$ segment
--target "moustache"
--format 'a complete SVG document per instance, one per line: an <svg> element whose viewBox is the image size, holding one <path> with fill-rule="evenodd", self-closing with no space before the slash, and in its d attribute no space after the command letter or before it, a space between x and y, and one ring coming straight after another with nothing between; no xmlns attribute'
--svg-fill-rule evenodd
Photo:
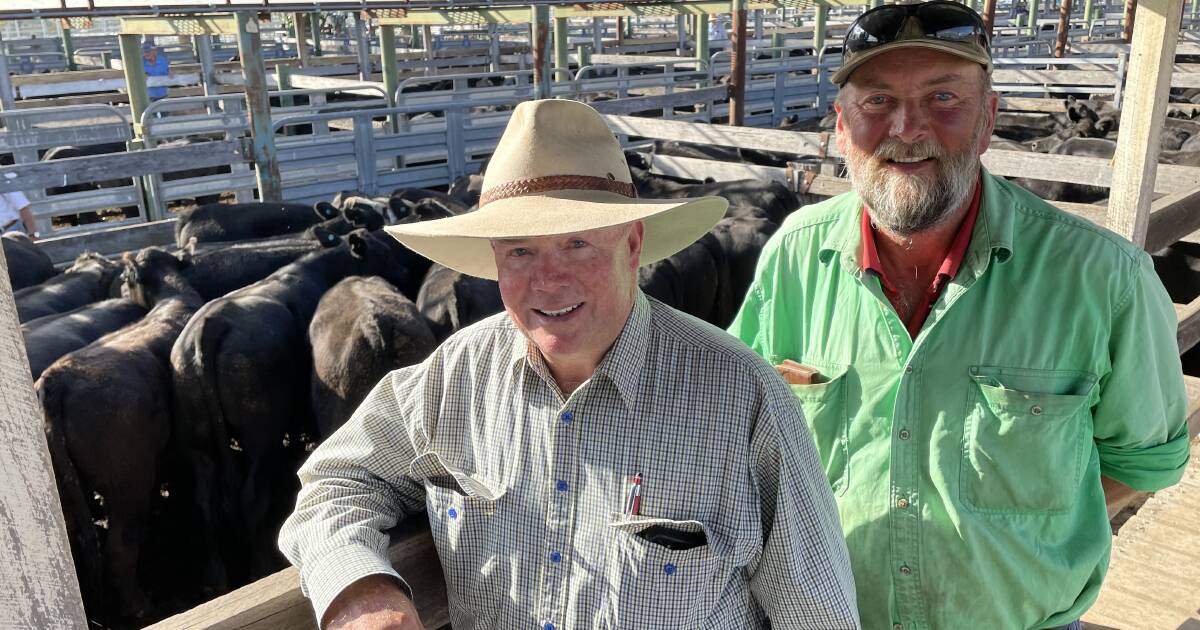
<svg viewBox="0 0 1200 630"><path fill-rule="evenodd" d="M900 160L910 160L931 158L941 160L945 157L945 152L935 143L928 141L911 144L893 141L889 141L878 146L874 153L874 157L877 161Z"/></svg>

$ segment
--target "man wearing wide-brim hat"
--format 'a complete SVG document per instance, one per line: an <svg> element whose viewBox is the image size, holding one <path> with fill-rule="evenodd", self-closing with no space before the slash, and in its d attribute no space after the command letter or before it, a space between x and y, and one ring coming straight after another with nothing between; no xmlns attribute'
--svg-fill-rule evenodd
<svg viewBox="0 0 1200 630"><path fill-rule="evenodd" d="M451 621L456 630L588 628L670 629L857 628L854 589L834 504L794 397L766 363L728 334L643 296L637 285L637 267L669 256L702 236L724 215L723 199L654 200L637 198L621 148L599 114L582 103L552 99L518 105L487 169L478 211L447 219L389 229L396 238L420 254L465 273L498 280L506 311L453 335L422 364L391 373L373 390L349 422L317 449L299 473L303 482L297 507L281 533L281 548L296 565L318 617L331 628L420 628L405 584L386 560L386 530L399 519L426 513L446 577Z"/></svg>
<svg viewBox="0 0 1200 630"><path fill-rule="evenodd" d="M835 494L852 562L864 629L1078 629L1081 616L1095 600L1108 565L1111 536L1105 503L1138 490L1157 490L1179 481L1188 458L1186 403L1176 340L1176 315L1146 253L1111 232L1063 212L981 166L997 111L997 95L991 90L989 40L980 17L962 3L937 1L882 6L862 14L848 29L838 72L837 138L855 190L791 214L763 249L757 275L731 331L772 362L795 361L820 374L814 382L794 384Z"/></svg>

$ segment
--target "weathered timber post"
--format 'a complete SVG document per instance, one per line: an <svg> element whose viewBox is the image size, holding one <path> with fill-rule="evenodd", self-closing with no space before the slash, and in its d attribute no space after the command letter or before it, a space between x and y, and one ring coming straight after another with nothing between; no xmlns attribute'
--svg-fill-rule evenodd
<svg viewBox="0 0 1200 630"><path fill-rule="evenodd" d="M0 384L0 424L5 436L0 451L0 470L4 471L4 483L0 484L0 513L4 514L4 527L0 527L0 548L4 549L4 561L0 563L0 592L4 593L0 613L0 628L69 628L83 630L89 627L84 611L43 425L43 412L34 391L7 270L8 264L0 254Z"/></svg>
<svg viewBox="0 0 1200 630"><path fill-rule="evenodd" d="M61 29L61 42L68 70L76 70L77 68L74 58L74 49L72 37L72 29L69 20L63 18L60 23Z"/></svg>
<svg viewBox="0 0 1200 630"><path fill-rule="evenodd" d="M1125 11L1122 38L1127 43L1131 43L1135 26L1138 2L1137 0L1127 0L1125 6Z"/></svg>
<svg viewBox="0 0 1200 630"><path fill-rule="evenodd" d="M277 87L280 91L292 89L291 78L291 66L285 63L278 63L275 67ZM281 96L280 101L281 107L290 107L294 106L294 99L290 96Z"/></svg>
<svg viewBox="0 0 1200 630"><path fill-rule="evenodd" d="M359 78L363 81L369 81L373 72L371 56L370 37L370 18L364 14L365 12L356 13L356 35L357 57L359 72Z"/></svg>
<svg viewBox="0 0 1200 630"><path fill-rule="evenodd" d="M761 9L756 9L753 13L753 33L753 37L757 40L765 38L764 31L764 11Z"/></svg>
<svg viewBox="0 0 1200 630"><path fill-rule="evenodd" d="M309 64L309 49L307 44L308 30L308 14L301 12L293 13L293 33L295 37L298 62L300 67L305 69Z"/></svg>
<svg viewBox="0 0 1200 630"><path fill-rule="evenodd" d="M550 67L550 58L546 53L550 16L549 7L544 5L536 5L531 8L531 20L530 24L531 42L534 69L534 86L536 99L542 99L549 98L551 92L550 81L551 74Z"/></svg>
<svg viewBox="0 0 1200 630"><path fill-rule="evenodd" d="M992 38L995 20L995 12L997 0L984 0L983 11L983 15L982 15L984 26L989 38Z"/></svg>
<svg viewBox="0 0 1200 630"><path fill-rule="evenodd" d="M730 91L729 112L729 125L738 126L744 125L746 67L746 35L747 19L745 7L746 0L733 0L732 5L733 26L732 37L731 74L729 84Z"/></svg>
<svg viewBox="0 0 1200 630"><path fill-rule="evenodd" d="M1164 122L1181 16L1179 8L1184 0L1140 0L1133 39L1120 122L1121 129L1112 163L1112 174L1106 226L1141 247L1145 240L1160 151L1160 137Z"/></svg>
<svg viewBox="0 0 1200 630"><path fill-rule="evenodd" d="M260 201L282 201L282 187L270 111L265 68L261 54L261 38L256 15L239 12L236 16L239 55L243 74L256 174Z"/></svg>
<svg viewBox="0 0 1200 630"><path fill-rule="evenodd" d="M680 14L676 16L677 42L677 56L686 56L688 44L687 22L688 16Z"/></svg>
<svg viewBox="0 0 1200 630"><path fill-rule="evenodd" d="M322 56L322 50L321 41L322 37L321 26L321 19L320 12L314 12L310 18L309 25L312 34L313 42L313 56Z"/></svg>
<svg viewBox="0 0 1200 630"><path fill-rule="evenodd" d="M598 54L603 51L604 18L598 17L592 18L593 51Z"/></svg>
<svg viewBox="0 0 1200 630"><path fill-rule="evenodd" d="M616 45L618 46L622 45L625 35L625 17L619 15L616 19Z"/></svg>

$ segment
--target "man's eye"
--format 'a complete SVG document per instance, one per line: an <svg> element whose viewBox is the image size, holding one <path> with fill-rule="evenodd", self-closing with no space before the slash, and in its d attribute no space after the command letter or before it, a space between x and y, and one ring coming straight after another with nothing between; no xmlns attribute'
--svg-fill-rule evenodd
<svg viewBox="0 0 1200 630"><path fill-rule="evenodd" d="M945 92L940 92L935 94L934 99L943 102L950 102L956 98L953 93Z"/></svg>
<svg viewBox="0 0 1200 630"><path fill-rule="evenodd" d="M868 98L868 103L872 105L882 105L888 103L888 97L883 95L876 95Z"/></svg>
<svg viewBox="0 0 1200 630"><path fill-rule="evenodd" d="M581 248L587 245L586 241L579 239L575 239L571 241L571 246L574 248Z"/></svg>
<svg viewBox="0 0 1200 630"><path fill-rule="evenodd" d="M515 257L519 257L527 255L530 251L526 248L515 248L509 251L509 255Z"/></svg>

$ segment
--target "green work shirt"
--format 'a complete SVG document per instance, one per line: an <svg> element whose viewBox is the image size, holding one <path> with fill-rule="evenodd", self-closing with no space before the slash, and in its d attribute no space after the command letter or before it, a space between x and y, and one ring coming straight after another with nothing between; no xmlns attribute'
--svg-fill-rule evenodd
<svg viewBox="0 0 1200 630"><path fill-rule="evenodd" d="M836 497L855 578L864 629L1052 628L1076 620L1095 600L1109 562L1111 535L1100 478L1101 474L1145 492L1176 484L1187 463L1186 397L1176 342L1176 315L1147 254L1115 234L1060 211L1017 186L984 172L981 206L963 265L941 294L914 340L882 292L877 276L860 271L861 201L853 192L793 213L762 251L753 285L730 331L775 365L788 358L820 369L824 383L794 386Z"/></svg>

